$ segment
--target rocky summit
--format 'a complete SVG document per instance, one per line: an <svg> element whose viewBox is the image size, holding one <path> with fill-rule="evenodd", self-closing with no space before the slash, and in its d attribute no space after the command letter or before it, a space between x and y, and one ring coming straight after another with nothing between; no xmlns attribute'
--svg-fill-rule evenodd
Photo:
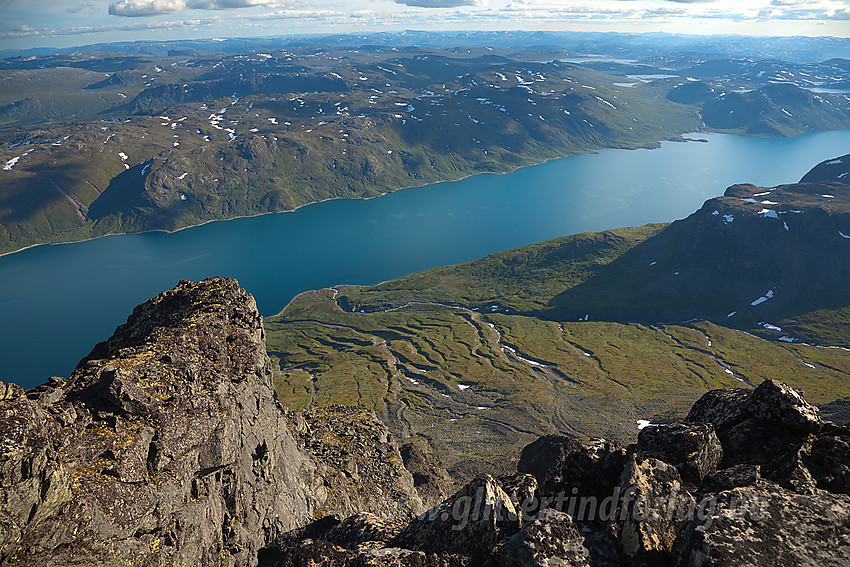
<svg viewBox="0 0 850 567"><path fill-rule="evenodd" d="M0 565L385 566L591 566L850 565L850 429L827 421L798 391L770 379L751 389L712 390L701 397L683 422L647 425L631 446L598 439L584 443L553 434L525 446L512 475L483 475L455 491L438 460L415 441L399 446L373 412L362 408L335 406L298 411L282 407L275 397L262 320L252 297L230 279L213 278L197 283L185 282L138 307L110 339L97 345L68 379L55 378L31 391L0 382Z"/></svg>
<svg viewBox="0 0 850 567"><path fill-rule="evenodd" d="M13 384L0 385L0 563L7 565L256 565L258 553L274 539L325 514L348 514L359 508L350 502L363 502L362 507L403 521L421 508L412 480L386 430L369 411L328 408L305 414L286 413L276 401L271 385L271 366L265 350L263 325L254 300L234 280L214 278L198 283L185 282L138 307L110 339L97 345L68 380L55 379L28 392ZM326 429L341 414L346 416L346 429L302 441L306 432ZM376 491L387 500L375 502Z"/></svg>

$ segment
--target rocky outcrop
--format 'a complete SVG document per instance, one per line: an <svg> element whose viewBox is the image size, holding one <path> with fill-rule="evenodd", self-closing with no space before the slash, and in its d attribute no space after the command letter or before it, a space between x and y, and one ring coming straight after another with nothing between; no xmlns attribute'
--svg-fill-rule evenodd
<svg viewBox="0 0 850 567"><path fill-rule="evenodd" d="M392 542L395 546L437 554L463 555L482 563L492 558L496 545L518 531L521 526L520 519L512 501L494 478L488 476L476 481L471 482L441 504L426 512L407 526Z"/></svg>
<svg viewBox="0 0 850 567"><path fill-rule="evenodd" d="M704 567L724 565L755 566L792 565L816 565L820 567L838 567L850 564L850 498L821 491L811 495L803 495L782 489L766 481L762 481L755 486L737 488L719 493L711 501L710 513L692 520L682 529L674 549L675 566Z"/></svg>
<svg viewBox="0 0 850 567"><path fill-rule="evenodd" d="M678 470L673 466L660 460L632 454L623 471L619 492L624 495L621 512L622 521L620 536L623 552L632 565L669 565L669 554L684 518L690 515L695 505L694 499L683 487Z"/></svg>
<svg viewBox="0 0 850 567"><path fill-rule="evenodd" d="M599 438L584 444L566 437L546 436L523 449L517 475L481 478L406 526L391 539L386 529L370 526L371 520L355 517L318 535L299 535L277 565L459 565L632 567L748 565L755 567L780 564L845 566L850 560L850 497L846 495L848 430L824 421L801 394L779 383L768 380L756 388L707 392L694 406L686 422L652 426L642 430L637 443L625 449ZM342 558L325 564L316 558L333 556Z"/></svg>
<svg viewBox="0 0 850 567"><path fill-rule="evenodd" d="M724 455L721 464L723 468L741 464L758 465L762 476L798 492L811 493L816 488L838 493L850 494L850 429L822 420L817 408L807 403L800 393L783 384L768 379L752 391L737 390L731 395L722 390L706 393L694 406L687 418L689 422L713 423L722 446Z"/></svg>
<svg viewBox="0 0 850 567"><path fill-rule="evenodd" d="M525 447L514 475L478 478L424 513L416 483L437 498L447 487L445 472L415 441L399 449L375 414L367 409L335 406L299 411L283 409L274 397L262 323L253 299L232 280L214 278L198 283L185 282L138 307L110 339L98 345L67 380L54 378L32 391L0 382L0 565L90 565L125 566L205 565L282 567L310 565L428 567L585 565L589 567L751 565L845 565L850 563L850 429L827 421L795 390L769 379L756 388L708 392L696 403L684 423L648 426L628 449L598 438L586 443L550 435Z"/></svg>
<svg viewBox="0 0 850 567"><path fill-rule="evenodd" d="M642 455L660 459L675 466L684 481L692 485L699 486L706 475L716 470L722 456L722 446L714 431L713 425L706 423L691 423L687 424L662 424L644 428L639 435L636 451Z"/></svg>
<svg viewBox="0 0 850 567"><path fill-rule="evenodd" d="M523 527L521 531L509 539L504 548L501 559L501 567L547 567L559 565L567 565L577 567L590 567L590 552L584 545L584 539L576 525L568 514L552 509L547 509Z"/></svg>
<svg viewBox="0 0 850 567"><path fill-rule="evenodd" d="M309 449L297 433L336 430L340 420L334 409L301 415L286 414L275 400L262 323L254 300L231 279L213 278L199 283L184 282L140 306L107 342L99 343L68 380L55 379L28 392L9 384L0 389L0 563L12 565L255 565L259 552L279 536L330 512L354 513L364 490L378 491L371 508L389 517L409 518L418 497L385 428L371 416L360 412L332 437L312 439ZM339 461L344 450L358 453L349 468Z"/></svg>
<svg viewBox="0 0 850 567"><path fill-rule="evenodd" d="M421 440L413 438L405 441L399 449L405 467L413 476L414 485L420 497L431 506L440 502L451 493L452 481L438 456L433 453Z"/></svg>
<svg viewBox="0 0 850 567"><path fill-rule="evenodd" d="M403 465L399 449L391 440L391 434L372 411L361 407L330 406L322 408L312 408L303 412L286 411L299 447L316 465L316 474L322 481L326 499L313 512L314 517L332 515L342 518L361 512L369 512L385 518L411 519L425 509L414 486L413 478Z"/></svg>

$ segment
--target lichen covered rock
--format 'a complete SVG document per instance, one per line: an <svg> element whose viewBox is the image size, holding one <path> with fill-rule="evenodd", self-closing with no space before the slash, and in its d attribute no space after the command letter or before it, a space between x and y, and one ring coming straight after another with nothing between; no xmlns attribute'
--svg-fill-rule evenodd
<svg viewBox="0 0 850 567"><path fill-rule="evenodd" d="M53 565L255 565L259 551L284 534L345 503L356 502L363 490L384 487L388 504L372 506L389 516L400 513L398 502L418 499L386 430L368 414L352 422L332 442L346 437L363 440L362 458L381 455L366 469L333 468L342 447L320 438L306 452L293 435L294 423L276 401L271 384L271 365L265 349L262 321L253 298L230 279L212 278L199 283L185 282L136 308L110 339L96 346L68 380L57 379L27 392L6 384L0 390L0 564ZM323 431L337 427L331 410L300 419L310 431ZM343 481L353 471L358 480ZM345 504L344 511L362 511Z"/></svg>

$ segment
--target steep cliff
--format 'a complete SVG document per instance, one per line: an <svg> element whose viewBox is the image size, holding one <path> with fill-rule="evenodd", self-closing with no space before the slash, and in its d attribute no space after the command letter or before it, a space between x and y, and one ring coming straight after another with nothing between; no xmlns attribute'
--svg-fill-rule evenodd
<svg viewBox="0 0 850 567"><path fill-rule="evenodd" d="M196 284L186 281L140 306L109 340L99 343L68 380L56 379L27 392L13 384L0 384L0 565L254 565L259 551L278 536L327 514L347 515L361 509L401 520L410 517L421 504L395 444L373 414L362 409L337 438L313 436L305 448L305 432L333 427L333 409L302 414L286 413L275 399L262 322L254 301L233 279L212 278ZM370 448L359 452L340 443L342 435ZM348 454L347 467L336 467L339 454Z"/></svg>

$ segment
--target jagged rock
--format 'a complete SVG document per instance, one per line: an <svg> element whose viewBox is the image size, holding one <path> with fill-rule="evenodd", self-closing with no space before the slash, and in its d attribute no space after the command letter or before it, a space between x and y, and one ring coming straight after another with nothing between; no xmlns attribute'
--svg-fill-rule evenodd
<svg viewBox="0 0 850 567"><path fill-rule="evenodd" d="M539 438L522 449L516 471L533 475L541 486L545 483L547 473L552 467L562 464L568 455L575 454L581 450L581 445L577 440L567 437L548 435Z"/></svg>
<svg viewBox="0 0 850 567"><path fill-rule="evenodd" d="M502 567L550 567L563 566L590 567L590 552L584 545L584 538L576 525L568 514L552 509L547 509L523 527L520 532L509 539L502 552L501 563Z"/></svg>
<svg viewBox="0 0 850 567"><path fill-rule="evenodd" d="M367 457L381 456L368 468L330 470L341 449L314 442L309 453L301 451L290 430L296 428L275 400L271 384L271 365L265 350L263 325L254 300L231 279L211 278L199 283L184 282L136 308L126 323L82 361L68 380L56 379L25 393L13 385L0 388L0 564L33 566L75 564L128 566L205 565L238 566L255 565L259 553L279 536L353 500L365 489L376 491L375 503L383 496L394 502L373 506L391 516L405 508L397 502L417 499L396 449L372 417L360 414L343 432L324 441L354 439L370 445L360 452ZM299 416L302 426L316 433L339 427L332 410ZM346 484L337 481L353 471L359 479Z"/></svg>
<svg viewBox="0 0 850 567"><path fill-rule="evenodd" d="M538 483L535 477L529 474L521 473L515 475L500 477L499 482L504 491L510 498L514 505L515 509L520 516L523 523L531 519L531 517L537 513L539 508L539 501L537 498Z"/></svg>
<svg viewBox="0 0 850 567"><path fill-rule="evenodd" d="M812 495L797 494L765 481L760 481L757 485L733 489L717 494L710 507L706 507L703 514L699 512L683 527L674 547L674 564L683 567L708 567L731 565L753 567L783 565L809 565L821 567L838 567L850 564L850 497L819 491Z"/></svg>
<svg viewBox="0 0 850 567"><path fill-rule="evenodd" d="M629 565L668 565L674 541L681 525L695 507L695 500L682 486L680 475L675 467L656 459L642 457L632 454L623 471L620 486L620 493L623 497L624 507L621 511L623 521L620 537L624 553L629 559Z"/></svg>
<svg viewBox="0 0 850 567"><path fill-rule="evenodd" d="M423 441L415 439L410 439L398 447L405 467L412 474L414 485L420 497L431 506L437 504L449 495L449 490L452 485L452 481L438 456L428 449Z"/></svg>
<svg viewBox="0 0 850 567"><path fill-rule="evenodd" d="M760 465L742 464L730 468L719 470L706 476L700 487L700 494L707 494L719 492L732 489L738 487L744 487L754 485L758 482L761 477L760 470Z"/></svg>
<svg viewBox="0 0 850 567"><path fill-rule="evenodd" d="M564 495L568 497L575 496L593 496L600 499L610 496L619 482L626 460L626 451L614 443L601 439L591 441L584 445L579 444L577 449L565 454L560 462L555 463L549 470L540 489L541 499L546 496Z"/></svg>
<svg viewBox="0 0 850 567"><path fill-rule="evenodd" d="M361 512L369 512L384 517L408 521L424 510L410 473L405 469L398 449L391 441L391 433L371 410L361 407L330 406L298 412L287 410L286 414L294 424L292 430L302 451L311 457L317 466L317 473L322 479L327 498L315 512L316 516L331 515L346 517Z"/></svg>
<svg viewBox="0 0 850 567"><path fill-rule="evenodd" d="M717 431L724 430L742 421L748 417L746 403L753 390L741 388L730 388L709 391L699 398L692 407L686 419L689 422L712 423Z"/></svg>
<svg viewBox="0 0 850 567"><path fill-rule="evenodd" d="M325 496L312 478L314 465L299 453L271 389L270 364L264 348L262 322L253 299L232 280L215 278L196 284L185 282L139 307L108 341L98 345L67 381L33 389L32 400L4 401L3 447L15 447L16 453L6 455L11 465L26 469L26 476L3 474L2 485L27 501L4 499L1 514L10 520L18 534L2 548L3 561L39 565L84 560L106 564L170 565L178 560L199 564L249 565L269 535L303 523ZM23 420L29 428L15 437L7 428L16 420ZM29 446L30 456L19 450Z"/></svg>
<svg viewBox="0 0 850 567"><path fill-rule="evenodd" d="M764 465L785 458L790 452L794 452L807 440L807 436L821 430L824 426L817 408L807 403L799 392L783 384L768 379L751 391L739 389L710 391L695 403L687 418L689 422L712 423L723 448L723 457L720 466L725 469L743 463Z"/></svg>
<svg viewBox="0 0 850 567"><path fill-rule="evenodd" d="M712 423L718 432L725 431L749 419L753 419L761 424L778 427L794 433L815 433L823 427L818 408L806 402L800 392L784 384L771 380L765 380L754 390L736 389L714 390L703 395L693 406L687 418L691 422Z"/></svg>
<svg viewBox="0 0 850 567"><path fill-rule="evenodd" d="M453 554L464 555L481 562L490 559L497 543L510 537L521 528L519 518L510 498L492 477L487 476L468 484L446 501L426 512L407 526L390 544L395 546L437 554Z"/></svg>
<svg viewBox="0 0 850 567"><path fill-rule="evenodd" d="M837 435L821 435L813 441L807 455L806 463L813 476L817 481L819 488L832 492L850 495L850 431Z"/></svg>
<svg viewBox="0 0 850 567"><path fill-rule="evenodd" d="M356 549L359 545L369 542L388 542L400 532L405 525L396 519L386 519L367 512L361 512L345 519L330 529L322 538L326 541L338 546L350 549Z"/></svg>
<svg viewBox="0 0 850 567"><path fill-rule="evenodd" d="M797 450L789 452L768 467L765 476L787 488L802 494L814 494L816 487L835 493L850 494L850 434L823 434L801 444Z"/></svg>
<svg viewBox="0 0 850 567"><path fill-rule="evenodd" d="M723 447L723 458L721 462L721 467L725 468L739 464L759 464L764 465L781 458L789 452L796 450L808 438L805 434L790 432L773 425L766 424L750 418L725 431L717 431Z"/></svg>
<svg viewBox="0 0 850 567"><path fill-rule="evenodd" d="M791 431L805 433L813 433L819 431L823 424L817 407L807 403L800 392L784 384L771 380L764 380L752 393L746 403L746 409L758 422L779 426Z"/></svg>
<svg viewBox="0 0 850 567"><path fill-rule="evenodd" d="M712 425L704 423L679 423L677 424L662 424L645 428L639 433L636 451L643 456L657 458L676 467L684 481L698 487L707 473L713 472L721 461L723 449Z"/></svg>

